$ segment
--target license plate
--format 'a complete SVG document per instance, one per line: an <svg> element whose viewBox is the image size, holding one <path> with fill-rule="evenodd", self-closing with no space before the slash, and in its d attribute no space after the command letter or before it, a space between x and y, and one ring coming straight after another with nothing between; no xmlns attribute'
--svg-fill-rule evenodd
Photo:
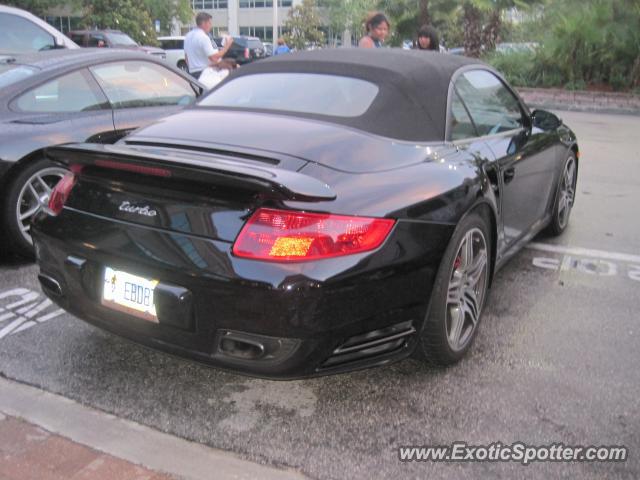
<svg viewBox="0 0 640 480"><path fill-rule="evenodd" d="M127 313L151 322L158 323L158 319L154 302L154 290L159 281L148 279L125 272L106 267L104 275L104 284L102 300L102 304L112 309Z"/></svg>

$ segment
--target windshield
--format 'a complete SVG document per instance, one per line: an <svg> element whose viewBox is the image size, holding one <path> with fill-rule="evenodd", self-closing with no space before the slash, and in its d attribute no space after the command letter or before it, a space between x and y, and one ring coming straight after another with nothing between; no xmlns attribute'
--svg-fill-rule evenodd
<svg viewBox="0 0 640 480"><path fill-rule="evenodd" d="M127 35L123 33L108 33L106 35L113 47L122 47L139 46L136 42Z"/></svg>
<svg viewBox="0 0 640 480"><path fill-rule="evenodd" d="M363 115L371 105L378 93L378 87L371 82L355 78L321 74L291 73L265 73L238 77L214 90L199 103L199 107L231 107L247 109L261 109L305 113L338 117L357 117Z"/></svg>
<svg viewBox="0 0 640 480"><path fill-rule="evenodd" d="M8 65L0 65L0 89L23 80L37 72L36 68L23 65L17 65L12 64Z"/></svg>
<svg viewBox="0 0 640 480"><path fill-rule="evenodd" d="M12 14L0 13L0 52L5 53L15 53L39 51L47 50L56 48L55 39L52 35L39 26L26 19Z"/></svg>

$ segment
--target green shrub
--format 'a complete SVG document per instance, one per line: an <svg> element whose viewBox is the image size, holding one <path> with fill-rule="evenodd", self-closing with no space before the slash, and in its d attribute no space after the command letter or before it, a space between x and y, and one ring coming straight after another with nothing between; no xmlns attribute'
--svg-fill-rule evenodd
<svg viewBox="0 0 640 480"><path fill-rule="evenodd" d="M551 79L559 85L571 88L582 88L590 84L607 84L616 89L630 89L639 83L638 74L633 67L640 57L640 2L627 0L588 0L584 1L566 0L548 9L545 16L549 26L541 48L536 57L537 77Z"/></svg>
<svg viewBox="0 0 640 480"><path fill-rule="evenodd" d="M505 74L506 78L515 85L538 87L562 87L570 89L583 89L590 85L599 84L609 85L616 90L637 90L640 85L640 0L565 0L547 4L543 18L538 22L533 22L528 28L537 23L538 28L535 32L536 40L540 40L540 48L533 52L516 52L505 54L494 53L485 57L486 61ZM535 38L522 38L531 41Z"/></svg>
<svg viewBox="0 0 640 480"><path fill-rule="evenodd" d="M505 76L508 82L514 86L527 87L533 87L538 86L539 80L534 73L535 67L535 53L531 51L521 51L519 52L499 53L495 52L484 57L483 60L490 64Z"/></svg>

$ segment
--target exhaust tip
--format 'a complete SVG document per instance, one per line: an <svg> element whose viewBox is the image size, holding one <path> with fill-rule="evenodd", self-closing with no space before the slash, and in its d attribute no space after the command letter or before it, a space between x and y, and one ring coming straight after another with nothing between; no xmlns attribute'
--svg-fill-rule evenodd
<svg viewBox="0 0 640 480"><path fill-rule="evenodd" d="M265 355L265 346L259 342L233 336L227 336L220 341L220 350L226 355L241 359L250 360L257 360L261 358Z"/></svg>
<svg viewBox="0 0 640 480"><path fill-rule="evenodd" d="M63 297L63 291L61 286L59 282L54 278L48 275L40 273L38 276L38 280L39 280L42 287L46 292L56 297Z"/></svg>

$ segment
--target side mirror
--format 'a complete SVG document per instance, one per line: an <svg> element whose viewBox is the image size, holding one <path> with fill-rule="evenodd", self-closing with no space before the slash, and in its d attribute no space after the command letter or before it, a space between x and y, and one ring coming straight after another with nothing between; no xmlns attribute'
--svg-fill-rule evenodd
<svg viewBox="0 0 640 480"><path fill-rule="evenodd" d="M535 110L531 116L533 126L541 129L547 131L554 130L558 128L562 125L562 120L554 114L550 112L543 110Z"/></svg>
<svg viewBox="0 0 640 480"><path fill-rule="evenodd" d="M55 36L53 37L54 41L54 48L57 49L61 49L66 48L63 39L62 39L57 36Z"/></svg>

